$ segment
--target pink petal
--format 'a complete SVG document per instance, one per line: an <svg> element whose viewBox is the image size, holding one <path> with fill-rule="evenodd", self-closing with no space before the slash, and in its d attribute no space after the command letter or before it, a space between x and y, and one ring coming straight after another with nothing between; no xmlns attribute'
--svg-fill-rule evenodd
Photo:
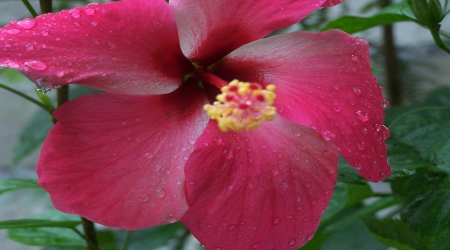
<svg viewBox="0 0 450 250"><path fill-rule="evenodd" d="M130 230L144 228L174 222L180 218L188 208L184 192L184 165L193 148L194 139L201 134L208 120L202 109L202 105L206 102L206 98L194 84L188 84L193 87L184 87L170 94L158 96L124 95L120 94L101 94L84 96L66 103L55 111L55 116L58 121L47 137L38 162L39 184L48 191L55 207L63 212L77 214L104 225Z"/></svg>
<svg viewBox="0 0 450 250"><path fill-rule="evenodd" d="M305 17L310 13L320 7L325 0L303 0L299 1L285 0L248 0L244 1L240 0L171 0L170 4L173 9L179 32L181 43L183 53L193 60L204 66L208 66L237 48L247 43L264 37L274 30L287 27L299 21Z"/></svg>
<svg viewBox="0 0 450 250"><path fill-rule="evenodd" d="M331 7L336 5L342 2L342 0L328 0L320 7Z"/></svg>
<svg viewBox="0 0 450 250"><path fill-rule="evenodd" d="M337 150L331 142L323 140L320 134L312 129L277 117L273 122L266 122L260 127L249 133L224 133L220 132L215 121L211 121L206 129L212 131L208 134L204 133L197 141L195 150L186 164L186 191L190 208L181 220L200 242L208 249L297 249L311 239L318 226L321 217L331 196L336 181L337 169Z"/></svg>
<svg viewBox="0 0 450 250"><path fill-rule="evenodd" d="M183 55L180 48L176 25L169 6L164 0L125 0L106 4L92 4L87 6L53 14L41 15L34 19L27 19L18 22L14 21L0 30L0 42L3 48L0 58L0 66L17 68L39 85L46 87L75 83L115 93L154 94L169 93L180 85L185 74L190 72L193 67Z"/></svg>
<svg viewBox="0 0 450 250"><path fill-rule="evenodd" d="M361 176L372 181L379 181L392 175L387 161L385 139L389 136L389 132L383 124L384 113L382 92L371 72L369 61L368 45L366 41L355 38L341 31L334 30L317 34L302 32L297 32L268 38L244 46L233 52L214 66L215 72L225 80L236 79L277 85L275 105L279 114L286 119L298 123L312 127L334 142L345 159L353 166L358 169Z"/></svg>

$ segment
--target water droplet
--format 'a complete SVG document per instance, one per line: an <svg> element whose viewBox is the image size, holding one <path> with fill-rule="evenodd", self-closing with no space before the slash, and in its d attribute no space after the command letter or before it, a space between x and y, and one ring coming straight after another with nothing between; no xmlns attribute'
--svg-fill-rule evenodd
<svg viewBox="0 0 450 250"><path fill-rule="evenodd" d="M389 101L387 100L382 100L382 106L385 108L389 106Z"/></svg>
<svg viewBox="0 0 450 250"><path fill-rule="evenodd" d="M175 223L177 221L174 216L170 214L166 219L166 222L169 223Z"/></svg>
<svg viewBox="0 0 450 250"><path fill-rule="evenodd" d="M85 14L88 15L93 15L95 11L96 10L92 9L88 8L89 9L85 9Z"/></svg>
<svg viewBox="0 0 450 250"><path fill-rule="evenodd" d="M228 160L234 159L233 158L234 156L232 151L230 150L226 151L228 150L224 150L223 154L225 154L225 158Z"/></svg>
<svg viewBox="0 0 450 250"><path fill-rule="evenodd" d="M76 19L80 17L80 14L78 13L72 13L72 15L71 13L72 17Z"/></svg>
<svg viewBox="0 0 450 250"><path fill-rule="evenodd" d="M289 245L291 246L295 245L296 241L294 238L291 238L289 241Z"/></svg>
<svg viewBox="0 0 450 250"><path fill-rule="evenodd" d="M361 151L363 151L365 147L365 146L364 142L360 142L357 144L357 148Z"/></svg>
<svg viewBox="0 0 450 250"><path fill-rule="evenodd" d="M168 175L170 175L172 173L171 170L167 170L164 172Z"/></svg>
<svg viewBox="0 0 450 250"><path fill-rule="evenodd" d="M153 158L153 154L149 152L148 152L144 154L145 158L149 159Z"/></svg>
<svg viewBox="0 0 450 250"><path fill-rule="evenodd" d="M331 140L337 137L336 136L336 135L330 131L326 130L322 131L321 133L325 140Z"/></svg>
<svg viewBox="0 0 450 250"><path fill-rule="evenodd" d="M288 186L288 185L286 181L282 181L281 184L281 186L285 187Z"/></svg>
<svg viewBox="0 0 450 250"><path fill-rule="evenodd" d="M222 138L218 137L215 137L213 140L216 145L222 145L223 141Z"/></svg>
<svg viewBox="0 0 450 250"><path fill-rule="evenodd" d="M300 137L301 135L302 134L298 131L293 131L293 135L296 137Z"/></svg>
<svg viewBox="0 0 450 250"><path fill-rule="evenodd" d="M357 55L351 55L351 60L355 62L359 60L357 59L359 59Z"/></svg>
<svg viewBox="0 0 450 250"><path fill-rule="evenodd" d="M195 144L195 140L191 138L189 138L188 141L188 143L192 145Z"/></svg>
<svg viewBox="0 0 450 250"><path fill-rule="evenodd" d="M26 44L25 47L26 51L30 51L34 49L34 46L30 44Z"/></svg>
<svg viewBox="0 0 450 250"><path fill-rule="evenodd" d="M278 217L273 219L273 224L278 224L279 223L281 219Z"/></svg>
<svg viewBox="0 0 450 250"><path fill-rule="evenodd" d="M15 23L16 27L23 29L29 29L33 28L36 24L36 21L33 19L25 19L21 21L18 21L16 24Z"/></svg>
<svg viewBox="0 0 450 250"><path fill-rule="evenodd" d="M309 234L307 237L307 241L309 241L313 238L314 234Z"/></svg>
<svg viewBox="0 0 450 250"><path fill-rule="evenodd" d="M146 194L144 194L140 196L140 201L143 202L147 201L148 199L148 195Z"/></svg>
<svg viewBox="0 0 450 250"><path fill-rule="evenodd" d="M21 32L19 29L11 29L6 32L9 34L13 34L11 35L17 34Z"/></svg>
<svg viewBox="0 0 450 250"><path fill-rule="evenodd" d="M96 22L91 22L92 27L93 26L97 26L98 23Z"/></svg>
<svg viewBox="0 0 450 250"><path fill-rule="evenodd" d="M51 91L52 90L51 88L47 88L42 86L38 86L37 85L36 90L43 94L45 94Z"/></svg>
<svg viewBox="0 0 450 250"><path fill-rule="evenodd" d="M228 226L227 229L231 231L232 230L233 230L238 226L236 224L232 224Z"/></svg>
<svg viewBox="0 0 450 250"><path fill-rule="evenodd" d="M160 188L156 190L156 197L159 198L164 198L166 195L166 193L164 189L163 189Z"/></svg>
<svg viewBox="0 0 450 250"><path fill-rule="evenodd" d="M360 96L362 92L358 87L354 87L353 90L356 95Z"/></svg>
<svg viewBox="0 0 450 250"><path fill-rule="evenodd" d="M46 36L48 36L48 32L46 31L41 31L41 35L45 37Z"/></svg>
<svg viewBox="0 0 450 250"><path fill-rule="evenodd" d="M158 171L162 168L162 165L160 164L156 164L155 166L155 170Z"/></svg>
<svg viewBox="0 0 450 250"><path fill-rule="evenodd" d="M232 185L228 185L228 189L231 190L234 188Z"/></svg>
<svg viewBox="0 0 450 250"><path fill-rule="evenodd" d="M29 67L30 68L37 71L41 71L46 69L47 67L47 65L43 62L36 60L32 60L25 62L24 65Z"/></svg>
<svg viewBox="0 0 450 250"><path fill-rule="evenodd" d="M339 91L339 86L335 85L333 85L332 88L337 91L338 89Z"/></svg>
<svg viewBox="0 0 450 250"><path fill-rule="evenodd" d="M209 144L205 142L203 144L204 147L208 147Z"/></svg>
<svg viewBox="0 0 450 250"><path fill-rule="evenodd" d="M358 119L363 122L365 122L369 120L369 115L365 112L359 110L355 112L357 113L356 114L358 115Z"/></svg>

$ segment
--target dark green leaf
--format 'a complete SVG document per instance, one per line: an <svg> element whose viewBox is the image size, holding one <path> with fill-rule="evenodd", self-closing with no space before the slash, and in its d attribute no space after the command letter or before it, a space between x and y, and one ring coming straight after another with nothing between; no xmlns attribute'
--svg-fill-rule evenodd
<svg viewBox="0 0 450 250"><path fill-rule="evenodd" d="M380 220L372 218L366 218L362 221L372 234L381 242L385 244L395 248L399 250L428 250L430 249L425 241L421 238L419 234L411 231L410 226L406 224L399 220L387 219Z"/></svg>
<svg viewBox="0 0 450 250"><path fill-rule="evenodd" d="M74 228L82 222L78 221L54 221L50 220L28 219L17 219L19 220L14 220L0 221L0 229L24 228L28 228L49 227L57 227L70 228Z"/></svg>
<svg viewBox="0 0 450 250"><path fill-rule="evenodd" d="M450 178L448 174L439 171L435 171L431 169L422 168L417 170L417 173L409 177L399 178L395 179L392 183L392 189L394 193L400 196L404 205L404 209L401 213L401 220L411 225L411 230L420 232L422 237L431 243L432 249L441 250L450 249L450 241L448 236L450 235Z"/></svg>
<svg viewBox="0 0 450 250"><path fill-rule="evenodd" d="M180 223L178 222L173 224L169 224L152 228L141 230L131 232L131 235L129 240L130 244L129 245L128 250L155 249L168 245L170 240L176 237L180 233L187 229ZM119 236L123 237L125 236L123 233Z"/></svg>
<svg viewBox="0 0 450 250"><path fill-rule="evenodd" d="M335 188L331 199L326 209L321 222L322 223L326 222L339 212L346 208L351 206L361 201L366 198L371 197L373 193L370 187L366 183L362 184L355 184L337 183Z"/></svg>
<svg viewBox="0 0 450 250"><path fill-rule="evenodd" d="M16 164L18 163L27 156L40 146L43 142L48 132L52 127L53 123L49 114L43 110L39 110L26 125L20 136L19 143L15 146L13 156L13 163Z"/></svg>
<svg viewBox="0 0 450 250"><path fill-rule="evenodd" d="M352 167L341 157L339 158L338 173L338 182L342 182L356 184L364 184L368 182L361 177L360 177L357 170Z"/></svg>
<svg viewBox="0 0 450 250"><path fill-rule="evenodd" d="M0 195L5 193L14 191L22 189L35 188L40 188L38 184L37 183L37 179L6 179L4 180L0 180Z"/></svg>
<svg viewBox="0 0 450 250"><path fill-rule="evenodd" d="M415 110L407 113L401 116L397 119L389 126L391 133L391 138L388 142L391 148L392 157L397 157L401 159L405 159L405 163L397 160L391 163L392 168L399 171L405 168L405 172L413 170L411 167L432 166L436 166L445 171L450 173L450 154L447 153L450 148L450 108L444 107L428 107Z"/></svg>
<svg viewBox="0 0 450 250"><path fill-rule="evenodd" d="M351 34L357 32L372 28L378 26L382 25L386 25L398 22L407 21L411 21L411 19L403 14L405 13L409 13L409 10L406 4L402 3L403 4L392 5L382 10L376 14L370 17L343 16L339 18L328 23L322 30L339 29Z"/></svg>
<svg viewBox="0 0 450 250"><path fill-rule="evenodd" d="M8 230L8 237L13 240L19 242L23 244L37 246L50 246L71 247L75 247L77 246L81 247L85 245L85 241L77 234L73 230L65 228L22 228L18 229L12 229Z"/></svg>
<svg viewBox="0 0 450 250"><path fill-rule="evenodd" d="M364 227L359 220L357 220L347 226L336 232L325 240L323 246L319 249L324 250L375 250L386 249L386 246L375 239Z"/></svg>

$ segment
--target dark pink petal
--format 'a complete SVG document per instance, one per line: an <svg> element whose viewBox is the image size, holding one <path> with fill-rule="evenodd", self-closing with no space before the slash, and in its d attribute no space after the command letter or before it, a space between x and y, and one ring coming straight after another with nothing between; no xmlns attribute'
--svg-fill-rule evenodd
<svg viewBox="0 0 450 250"><path fill-rule="evenodd" d="M216 73L226 80L237 79L244 81L260 82L264 85L271 83L277 85L275 104L278 113L285 119L312 127L336 144L340 153L351 165L358 169L361 176L372 181L379 181L391 175L391 171L387 161L385 140L389 135L387 128L383 125L384 111L384 100L381 90L371 72L367 42L353 37L341 31L333 30L317 34L302 32L298 32L267 38L244 46L233 52L213 67Z"/></svg>
<svg viewBox="0 0 450 250"><path fill-rule="evenodd" d="M192 66L183 55L180 48L176 25L169 5L163 0L125 0L118 2L113 2L106 4L92 4L85 7L67 10L54 14L41 15L34 19L26 19L18 22L14 21L0 30L0 45L2 49L0 55L0 66L17 68L39 85L46 87L76 83L103 90L116 93L151 94L158 94L171 92L180 85L185 74L190 72Z"/></svg>
<svg viewBox="0 0 450 250"><path fill-rule="evenodd" d="M336 5L342 2L344 0L328 0L320 7L331 7Z"/></svg>
<svg viewBox="0 0 450 250"><path fill-rule="evenodd" d="M171 0L170 4L173 9L179 32L182 50L187 57L204 66L207 66L239 47L247 43L264 37L274 30L287 27L299 21L318 8L326 1L324 0L244 0Z"/></svg>
<svg viewBox="0 0 450 250"><path fill-rule="evenodd" d="M201 107L206 102L206 98L193 84L166 95L152 96L114 94L101 94L84 96L66 103L55 111L55 116L58 122L50 132L44 144L38 163L39 184L48 191L55 207L64 212L77 214L107 226L131 230L144 228L174 222L182 217L188 208L184 191L184 165L193 149L194 138L201 134L208 120Z"/></svg>
<svg viewBox="0 0 450 250"><path fill-rule="evenodd" d="M181 220L200 242L208 249L297 249L311 239L318 226L322 214L325 209L333 191L337 174L337 151L332 143L324 140L318 132L305 126L289 122L278 116L271 122L265 122L262 126L249 133L223 133L218 129L216 121L211 121L205 130L211 133L205 133L196 141L196 148L186 164L186 191L190 208Z"/></svg>

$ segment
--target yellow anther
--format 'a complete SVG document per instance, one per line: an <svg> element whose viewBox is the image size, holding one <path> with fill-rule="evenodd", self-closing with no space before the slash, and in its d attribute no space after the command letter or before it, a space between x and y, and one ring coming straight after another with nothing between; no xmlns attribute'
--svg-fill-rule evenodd
<svg viewBox="0 0 450 250"><path fill-rule="evenodd" d="M211 119L216 120L221 131L225 132L229 130L239 132L243 130L251 131L261 125L263 120L272 121L276 113L276 108L272 106L276 97L275 91L275 85L267 85L264 90L259 84L246 82L240 82L237 80L233 80L229 85L221 88L222 93L215 98L218 100L211 105L210 104L204 105L204 109L211 118Z"/></svg>

